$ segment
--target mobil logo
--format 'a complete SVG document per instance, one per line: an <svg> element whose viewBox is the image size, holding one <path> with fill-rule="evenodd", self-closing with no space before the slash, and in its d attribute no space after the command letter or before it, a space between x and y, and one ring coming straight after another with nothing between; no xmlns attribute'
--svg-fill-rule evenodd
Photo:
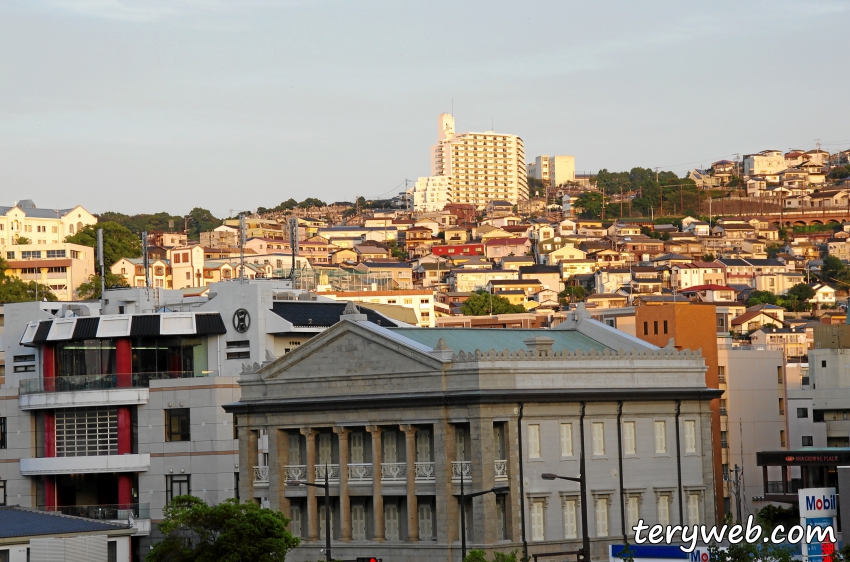
<svg viewBox="0 0 850 562"><path fill-rule="evenodd" d="M708 551L701 551L699 548L690 553L689 558L690 562L708 562L710 558Z"/></svg>
<svg viewBox="0 0 850 562"><path fill-rule="evenodd" d="M805 496L805 507L806 511L822 511L835 510L837 507L835 494L831 494L829 495L809 495Z"/></svg>

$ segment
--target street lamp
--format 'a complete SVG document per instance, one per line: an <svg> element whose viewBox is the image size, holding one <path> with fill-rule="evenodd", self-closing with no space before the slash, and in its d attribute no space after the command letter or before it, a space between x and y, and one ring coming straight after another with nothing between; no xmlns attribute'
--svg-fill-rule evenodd
<svg viewBox="0 0 850 562"><path fill-rule="evenodd" d="M580 491L581 499L580 503L581 509L582 541L583 545L581 551L579 561L590 562L590 544L588 530L587 503L586 498L586 482L584 472L577 477L562 476L550 473L544 473L540 476L545 480L554 480L559 479L577 482L580 484ZM582 454L582 462L584 458Z"/></svg>
<svg viewBox="0 0 850 562"><path fill-rule="evenodd" d="M464 481L463 468L461 465L460 476L461 476L460 483L461 525L462 561L466 559L467 552L466 543L466 499L485 495L490 493L497 494L501 494L506 493L510 490L510 486L496 486L487 490L466 494L464 488Z"/></svg>
<svg viewBox="0 0 850 562"><path fill-rule="evenodd" d="M286 485L291 486L310 486L324 489L325 497L325 517L326 553L326 562L332 562L331 547L330 514L329 493L328 471L328 467L326 463L324 474L324 484L319 484L296 480L286 481Z"/></svg>

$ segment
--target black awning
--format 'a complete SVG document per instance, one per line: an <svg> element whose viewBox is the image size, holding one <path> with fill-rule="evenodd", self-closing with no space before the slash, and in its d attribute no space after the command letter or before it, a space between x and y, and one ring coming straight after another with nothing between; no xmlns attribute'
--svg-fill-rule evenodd
<svg viewBox="0 0 850 562"><path fill-rule="evenodd" d="M207 314L195 314L196 332L199 335L222 335L227 333L226 327L219 313L211 313Z"/></svg>
<svg viewBox="0 0 850 562"><path fill-rule="evenodd" d="M99 317L82 317L77 319L72 339L92 339L96 338L97 332L99 325Z"/></svg>
<svg viewBox="0 0 850 562"><path fill-rule="evenodd" d="M32 341L33 344L39 344L43 343L47 341L47 337L52 326L53 320L49 320L47 321L42 321L40 322Z"/></svg>
<svg viewBox="0 0 850 562"><path fill-rule="evenodd" d="M156 336L160 335L160 315L136 315L132 317L130 336Z"/></svg>

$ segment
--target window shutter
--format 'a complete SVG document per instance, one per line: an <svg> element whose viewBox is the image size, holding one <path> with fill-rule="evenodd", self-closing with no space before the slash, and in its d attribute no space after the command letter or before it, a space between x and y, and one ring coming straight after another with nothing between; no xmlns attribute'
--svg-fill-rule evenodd
<svg viewBox="0 0 850 562"><path fill-rule="evenodd" d="M365 531L366 527L365 512L365 506L361 504L355 504L351 506L352 522L352 540L366 540Z"/></svg>
<svg viewBox="0 0 850 562"><path fill-rule="evenodd" d="M668 496L664 495L660 495L657 502L658 522L660 525L665 526L669 525L669 500Z"/></svg>
<svg viewBox="0 0 850 562"><path fill-rule="evenodd" d="M561 450L561 457L568 457L573 455L572 446L572 424L568 423L560 424Z"/></svg>
<svg viewBox="0 0 850 562"><path fill-rule="evenodd" d="M698 525L700 521L699 514L699 494L689 494L688 499L688 521L689 525Z"/></svg>
<svg viewBox="0 0 850 562"><path fill-rule="evenodd" d="M318 464L323 465L332 463L331 456L331 434L323 433L319 435L319 455Z"/></svg>
<svg viewBox="0 0 850 562"><path fill-rule="evenodd" d="M388 540L399 540L398 506L394 503L390 503L385 506L385 538Z"/></svg>
<svg viewBox="0 0 850 562"><path fill-rule="evenodd" d="M655 452L661 454L666 453L666 422L662 421L655 421Z"/></svg>
<svg viewBox="0 0 850 562"><path fill-rule="evenodd" d="M419 535L420 539L430 539L433 535L433 522L431 505L428 503L419 504Z"/></svg>
<svg viewBox="0 0 850 562"><path fill-rule="evenodd" d="M428 462L431 460L430 445L430 431L426 429L421 429L416 432L416 444L417 462Z"/></svg>
<svg viewBox="0 0 850 562"><path fill-rule="evenodd" d="M545 540L544 525L544 502L541 500L537 500L532 503L532 540L537 541L541 541Z"/></svg>
<svg viewBox="0 0 850 562"><path fill-rule="evenodd" d="M633 534L633 528L637 525L639 518L639 498L636 496L630 496L628 499L628 525L627 534Z"/></svg>
<svg viewBox="0 0 850 562"><path fill-rule="evenodd" d="M384 457L382 462L389 463L393 463L397 462L397 446L396 431L385 431L383 438L383 449Z"/></svg>
<svg viewBox="0 0 850 562"><path fill-rule="evenodd" d="M696 452L696 442L695 421L691 420L686 420L684 425L685 431L685 449L687 453L692 453Z"/></svg>
<svg viewBox="0 0 850 562"><path fill-rule="evenodd" d="M564 531L566 539L573 539L577 537L576 514L576 500L566 500L564 503Z"/></svg>
<svg viewBox="0 0 850 562"><path fill-rule="evenodd" d="M593 432L593 454L597 456L605 456L604 431L604 424L600 422L595 422L592 424Z"/></svg>
<svg viewBox="0 0 850 562"><path fill-rule="evenodd" d="M364 462L364 436L363 432L354 432L350 434L349 442L350 446L350 462L353 463L359 464Z"/></svg>
<svg viewBox="0 0 850 562"><path fill-rule="evenodd" d="M632 455L636 454L635 439L635 422L625 422L623 425L623 440L624 454Z"/></svg>
<svg viewBox="0 0 850 562"><path fill-rule="evenodd" d="M607 499L601 498L596 500L596 521L597 537L608 537L608 508Z"/></svg>
<svg viewBox="0 0 850 562"><path fill-rule="evenodd" d="M456 441L456 460L461 461L466 460L465 441L465 430L461 427L456 427L456 433L455 431Z"/></svg>
<svg viewBox="0 0 850 562"><path fill-rule="evenodd" d="M536 424L528 424L529 450L529 458L540 458L540 426Z"/></svg>

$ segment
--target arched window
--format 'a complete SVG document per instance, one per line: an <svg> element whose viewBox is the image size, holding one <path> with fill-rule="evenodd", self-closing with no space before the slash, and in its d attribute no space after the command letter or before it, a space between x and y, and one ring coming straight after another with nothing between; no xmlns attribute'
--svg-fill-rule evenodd
<svg viewBox="0 0 850 562"><path fill-rule="evenodd" d="M77 231L79 231L83 229L83 225L82 222L78 222L77 225Z"/></svg>
<svg viewBox="0 0 850 562"><path fill-rule="evenodd" d="M73 234L75 233L75 229L73 224L70 224L68 228L69 228L69 234Z"/></svg>

